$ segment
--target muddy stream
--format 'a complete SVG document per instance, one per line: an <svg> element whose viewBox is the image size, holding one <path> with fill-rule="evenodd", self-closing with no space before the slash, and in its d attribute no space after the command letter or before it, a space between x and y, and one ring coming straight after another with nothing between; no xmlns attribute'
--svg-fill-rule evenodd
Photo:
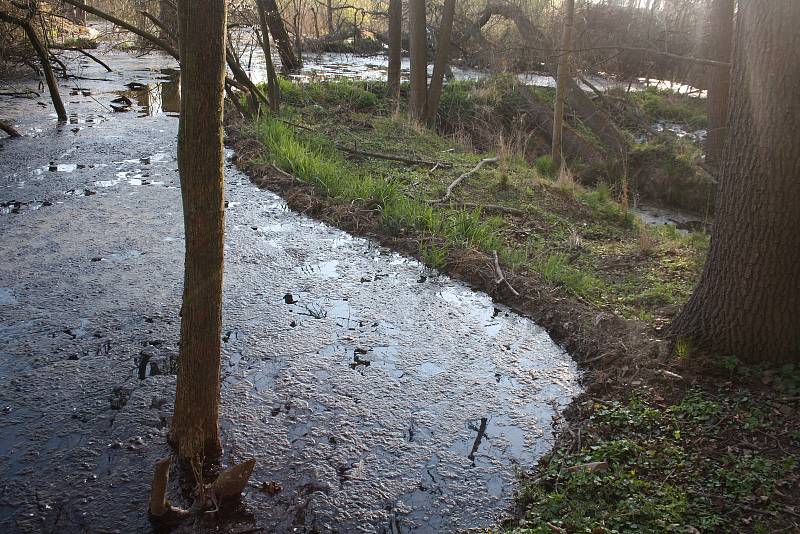
<svg viewBox="0 0 800 534"><path fill-rule="evenodd" d="M462 285L382 247L288 210L280 197L255 187L229 163L226 167L226 253L224 298L222 423L226 462L256 457L258 464L238 512L221 523L228 533L261 527L264 532L449 532L492 524L511 510L517 470L531 467L552 444L552 418L579 390L575 365L540 327ZM75 57L70 65L86 79L61 83L71 120L59 126L46 99L2 99L3 114L19 125L26 138L0 141L0 373L0 532L150 532L145 511L153 462L169 452L165 440L172 408L182 279L183 233L176 151L178 91L171 62L160 56L135 57L109 52L112 74ZM121 94L134 102L126 112L113 112L109 104Z"/></svg>

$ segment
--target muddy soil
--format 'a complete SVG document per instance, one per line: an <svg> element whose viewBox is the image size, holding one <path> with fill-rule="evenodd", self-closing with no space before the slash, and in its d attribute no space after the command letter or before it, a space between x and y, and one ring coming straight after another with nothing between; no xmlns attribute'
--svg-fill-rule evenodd
<svg viewBox="0 0 800 534"><path fill-rule="evenodd" d="M476 292L405 257L289 210L281 198L256 186L229 164L226 168L226 249L223 346L222 424L226 463L255 456L258 464L238 511L223 521L224 530L410 532L444 532L489 525L505 515L511 507L517 469L531 467L552 444L551 419L578 391L576 366L540 327ZM84 76L103 80L76 80L62 86L71 120L59 126L49 109L32 100L3 100L4 113L28 136L0 142L0 251L5 259L0 268L0 480L0 530L7 532L151 532L144 509L154 460L170 453L165 438L172 409L182 276L183 240L179 183L175 159L174 79L170 60L157 56L138 58L111 53L106 59L117 71L110 74L75 57L72 63ZM132 103L125 112L111 112L110 102L124 93ZM172 500L186 503L173 483ZM210 516L201 526L216 528Z"/></svg>

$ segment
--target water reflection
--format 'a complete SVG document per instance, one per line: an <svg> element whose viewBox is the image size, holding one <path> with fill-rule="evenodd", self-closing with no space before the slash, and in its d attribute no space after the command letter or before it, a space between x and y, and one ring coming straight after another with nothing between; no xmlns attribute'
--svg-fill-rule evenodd
<svg viewBox="0 0 800 534"><path fill-rule="evenodd" d="M159 81L145 84L125 91L119 91L115 94L123 96L133 101L139 108L139 117L146 117L167 113L180 113L180 72L173 69L161 69L161 73L166 77Z"/></svg>

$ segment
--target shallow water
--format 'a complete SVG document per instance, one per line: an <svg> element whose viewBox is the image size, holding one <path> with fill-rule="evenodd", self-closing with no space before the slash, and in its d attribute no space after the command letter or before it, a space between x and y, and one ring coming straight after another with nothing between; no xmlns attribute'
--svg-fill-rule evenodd
<svg viewBox="0 0 800 534"><path fill-rule="evenodd" d="M239 511L223 523L224 531L261 527L268 531L440 532L493 524L511 507L516 469L531 468L552 443L551 419L579 390L573 361L537 325L417 262L288 210L278 195L256 189L243 174L226 165L226 239L221 418L227 462L254 456L259 461ZM175 66L162 57L135 58L116 53L106 59L120 71L108 74L82 63L82 74L111 81L83 80L66 104L75 121L61 126L33 100L2 100L5 113L29 136L0 142L0 202L0 252L6 260L0 267L0 476L5 487L0 502L0 531L150 531L144 510L153 463L169 452L165 439L172 407L182 278L183 232L175 149L177 120L164 106L165 69ZM127 113L108 110L130 81L161 91L161 98L133 98ZM279 492L261 491L271 481L281 486ZM171 485L172 499L181 502L176 484ZM197 529L216 527L209 517Z"/></svg>

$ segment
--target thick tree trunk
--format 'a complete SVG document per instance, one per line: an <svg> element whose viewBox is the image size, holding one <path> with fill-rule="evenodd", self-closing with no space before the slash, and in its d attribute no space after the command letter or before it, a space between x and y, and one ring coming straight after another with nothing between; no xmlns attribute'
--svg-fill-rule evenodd
<svg viewBox="0 0 800 534"><path fill-rule="evenodd" d="M279 54L281 61L284 70L290 72L299 70L302 66L302 62L296 54L293 48L291 39L287 31L283 20L277 5L276 0L262 0L267 22L270 32Z"/></svg>
<svg viewBox="0 0 800 534"><path fill-rule="evenodd" d="M388 95L396 107L400 99L400 83L402 52L402 0L389 0L388 27L389 47L388 70L387 76L388 84Z"/></svg>
<svg viewBox="0 0 800 534"><path fill-rule="evenodd" d="M448 68L449 55L455 9L455 0L445 0L443 7L441 26L438 38L438 44L433 71L427 97L426 106L426 121L429 126L433 126L435 121L443 86L444 75Z"/></svg>
<svg viewBox="0 0 800 534"><path fill-rule="evenodd" d="M718 174L726 131L731 71L729 67L709 67L708 72L709 80L707 100L708 121L709 121L706 143L706 162L714 175ZM733 45L734 6L736 0L712 0L708 28L708 59L730 63Z"/></svg>
<svg viewBox="0 0 800 534"><path fill-rule="evenodd" d="M574 0L566 0L564 4L564 24L561 51L557 71L557 83L555 100L551 154L555 168L560 170L562 163L562 138L565 97L566 86L570 77L570 60L572 45L572 34L574 22Z"/></svg>
<svg viewBox="0 0 800 534"><path fill-rule="evenodd" d="M800 120L800 100L796 97L800 83L800 31L800 6L796 0L748 0L739 3L728 126L711 245L707 262L698 285L687 304L672 326L672 333L689 338L699 346L721 355L733 355L748 361L800 362L800 173L800 148L795 131Z"/></svg>
<svg viewBox="0 0 800 534"><path fill-rule="evenodd" d="M259 17L259 21L261 32L261 44L265 59L267 71L267 81L269 101L269 105L272 112L277 112L280 108L280 88L271 54L269 27L267 20L265 0L257 0L257 6Z"/></svg>
<svg viewBox="0 0 800 534"><path fill-rule="evenodd" d="M223 93L226 59L226 13L224 0L178 0L182 88L181 111L178 142L178 159L183 202L185 234L185 266L179 367L177 379L175 407L170 438L181 460L195 461L201 458L213 458L221 452L218 424L224 225L223 160Z"/></svg>
<svg viewBox="0 0 800 534"><path fill-rule="evenodd" d="M409 106L410 115L414 119L420 121L424 120L425 105L427 97L427 56L426 21L426 9L425 0L409 0L410 51L410 68L411 72Z"/></svg>
<svg viewBox="0 0 800 534"><path fill-rule="evenodd" d="M0 11L0 20L23 28L41 63L50 95L59 121L67 121L68 117L59 91L58 84L51 66L48 52L28 20L19 18Z"/></svg>

